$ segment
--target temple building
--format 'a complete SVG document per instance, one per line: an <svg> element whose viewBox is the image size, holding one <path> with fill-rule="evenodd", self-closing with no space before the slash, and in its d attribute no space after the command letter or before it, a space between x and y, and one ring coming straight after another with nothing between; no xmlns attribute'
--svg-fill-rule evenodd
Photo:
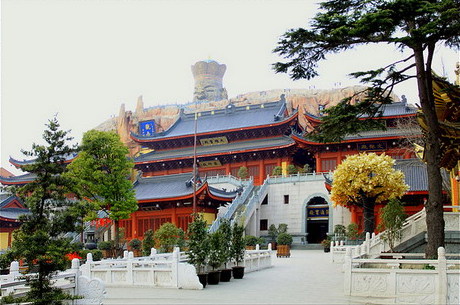
<svg viewBox="0 0 460 305"><path fill-rule="evenodd" d="M129 149L139 175L133 185L140 208L120 224L127 239L141 238L148 229L156 230L162 223L171 222L186 231L194 210L203 214L213 230L219 225L219 219L226 218L246 226L246 234L267 236L269 226L286 222L296 244L319 243L338 224L361 223L362 211L333 206L329 196L327 177L346 156L364 151L388 154L397 160L396 167L404 172L410 189L402 200L406 203L406 210L410 215L420 210L427 195L426 169L406 143L407 139L421 136L420 128L400 128L400 120L415 118L417 111L404 100L383 106L383 117L388 128L384 131L369 131L349 136L339 143L320 143L309 140L307 135L311 128L321 123L321 109L338 103L342 99L357 92L363 88L344 88L333 91L283 89L250 93L229 100L222 79L227 67L214 61L200 61L191 67L195 79L194 102L177 107L165 106L145 108L141 97L134 112L126 111L123 104L118 118L109 120L97 128L105 130L116 130ZM0 177L0 183L8 185L21 185L34 179L28 174L15 177ZM19 167L26 161L11 159L11 163ZM273 176L274 168L281 169L281 175ZM291 175L288 171L293 168L302 173ZM241 168L247 169L247 176L241 174ZM302 168L310 168L308 173L302 172ZM69 156L69 162L76 156Z"/></svg>

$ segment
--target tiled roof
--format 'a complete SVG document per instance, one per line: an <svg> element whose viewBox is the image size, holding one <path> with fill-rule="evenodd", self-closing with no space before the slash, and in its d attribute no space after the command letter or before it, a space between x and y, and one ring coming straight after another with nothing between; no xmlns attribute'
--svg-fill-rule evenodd
<svg viewBox="0 0 460 305"><path fill-rule="evenodd" d="M11 157L10 156L9 162L16 166L20 166L19 167L24 165L33 164L35 161L35 159L29 160L18 160ZM64 157L64 162L67 162L65 163L72 161L77 155L77 153L72 153L70 154L66 154Z"/></svg>
<svg viewBox="0 0 460 305"><path fill-rule="evenodd" d="M223 153L229 154L249 150L261 150L294 145L295 141L291 138L286 136L280 136L282 137L277 137L265 139L252 140L235 142L226 144L205 146L197 146L197 157ZM188 147L174 150L156 151L145 154L135 158L136 163L169 159L176 159L189 157L193 157L193 147Z"/></svg>
<svg viewBox="0 0 460 305"><path fill-rule="evenodd" d="M20 219L19 218L19 216L30 212L26 209L18 208L17 207L11 208L5 208L10 202L14 200L18 200L19 201L18 197L11 195L2 194L0 197L0 217L9 219L14 220Z"/></svg>
<svg viewBox="0 0 460 305"><path fill-rule="evenodd" d="M28 173L26 174L17 176L7 177L0 176L0 183L6 185L12 185L14 184L19 185L28 183L33 181L36 179L36 175L34 174Z"/></svg>
<svg viewBox="0 0 460 305"><path fill-rule="evenodd" d="M161 176L145 177L140 177L134 187L137 201L153 199L165 199L177 197L189 196L193 194L193 185L186 183L193 177L192 173L185 173L179 174ZM230 200L236 196L236 191L228 192L209 187L209 191L216 196L230 199ZM197 191L202 187L207 187L207 183L202 177L203 184L197 187Z"/></svg>
<svg viewBox="0 0 460 305"><path fill-rule="evenodd" d="M286 103L283 99L277 102L253 105L241 106L228 105L225 109L212 110L199 112L197 123L197 134L254 127L278 123L287 119L284 114L286 107ZM190 113L186 114L182 113L179 119L167 130L151 136L143 136L132 133L133 138L140 140L150 140L184 136L190 135L194 135L195 113Z"/></svg>
<svg viewBox="0 0 460 305"><path fill-rule="evenodd" d="M403 138L417 136L421 135L421 130L418 128L407 129L397 128L388 128L385 130L376 130L364 131L353 135L349 135L344 138L344 141L349 140L367 139L378 138L396 138L394 137Z"/></svg>
<svg viewBox="0 0 460 305"><path fill-rule="evenodd" d="M413 106L409 104L402 102L395 102L390 104L386 104L382 106L383 113L383 117L399 116L410 115L415 115L417 111L416 107Z"/></svg>
<svg viewBox="0 0 460 305"><path fill-rule="evenodd" d="M407 192L425 191L429 190L428 189L428 181L427 177L426 164L416 158L412 159L400 159L396 160L394 168L403 172L405 176L405 182L410 188Z"/></svg>
<svg viewBox="0 0 460 305"><path fill-rule="evenodd" d="M383 111L382 116L383 118L388 117L414 115L417 113L417 108L409 104L402 102L394 102L394 103L382 105L381 111L382 110ZM305 115L317 120L321 120L322 116L319 116L307 111L306 110ZM361 117L364 118L368 117L367 113L366 115L362 115Z"/></svg>

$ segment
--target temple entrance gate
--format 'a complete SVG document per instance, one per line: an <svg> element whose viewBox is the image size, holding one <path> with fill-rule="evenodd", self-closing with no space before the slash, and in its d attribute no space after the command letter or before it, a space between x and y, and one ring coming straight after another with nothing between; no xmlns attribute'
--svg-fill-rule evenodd
<svg viewBox="0 0 460 305"><path fill-rule="evenodd" d="M329 228L329 206L325 198L318 196L312 198L307 202L306 209L307 209L306 214L307 219L306 220L307 226L306 230L307 234L307 243L319 243L326 238Z"/></svg>

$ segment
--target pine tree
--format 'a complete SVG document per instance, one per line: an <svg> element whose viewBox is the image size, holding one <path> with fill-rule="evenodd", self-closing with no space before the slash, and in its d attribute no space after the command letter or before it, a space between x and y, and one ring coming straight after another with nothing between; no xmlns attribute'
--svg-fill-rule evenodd
<svg viewBox="0 0 460 305"><path fill-rule="evenodd" d="M73 183L63 175L67 170L65 164L66 158L75 153L76 149L65 144L73 138L68 136L68 131L60 130L58 121L55 117L46 124L47 129L43 132L44 145L32 144L32 151L22 151L25 155L34 158L33 162L22 167L23 170L36 175L36 180L18 189L17 193L24 201L30 213L21 216L22 225L14 234L11 252L16 259L24 259L29 267L29 271L33 268L38 268L36 273L27 277L27 284L31 287L25 297L20 298L15 302L31 302L38 305L45 304L62 304L62 300L73 298L59 289L52 287L51 278L59 270L65 270L68 264L68 259L64 256L71 251L70 241L62 237L64 233L75 230L76 219L65 211L74 203L65 197L74 190Z"/></svg>
<svg viewBox="0 0 460 305"><path fill-rule="evenodd" d="M460 41L460 0L432 0L428 1L412 0L331 0L320 3L320 12L313 18L309 29L293 29L283 35L274 51L289 61L274 64L275 72L289 73L292 79L309 79L318 76L317 67L319 62L325 59L328 54L342 52L360 45L377 43L392 44L403 50L408 49L412 55L378 69L352 73L352 75L371 85L363 101L353 104L351 98L328 110L327 121L331 124L322 124L321 131L324 141L339 140L348 134L378 126L374 120L358 120L360 116L378 117L381 113L381 105L391 102L390 95L394 86L411 78L416 78L421 107L427 127L426 137L427 145L425 152L427 166L429 197L426 205L428 242L426 248L426 257L437 257L437 247L444 246L444 229L442 183L439 163L441 154L440 136L441 132L435 111L432 83L432 62L435 55L436 47L442 43L450 47L458 48Z"/></svg>

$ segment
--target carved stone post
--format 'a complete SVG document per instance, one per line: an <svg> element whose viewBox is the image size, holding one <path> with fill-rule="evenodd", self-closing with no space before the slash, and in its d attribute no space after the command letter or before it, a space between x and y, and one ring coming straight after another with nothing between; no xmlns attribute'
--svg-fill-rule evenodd
<svg viewBox="0 0 460 305"><path fill-rule="evenodd" d="M448 299L447 298L447 292L448 294L447 287L448 283L447 274L447 262L445 254L445 248L439 246L438 251L438 265L437 269L438 275L438 283L437 281L438 286L436 300L436 304L447 304Z"/></svg>
<svg viewBox="0 0 460 305"><path fill-rule="evenodd" d="M343 267L344 271L344 294L347 295L351 295L352 279L352 248L347 248L346 250L346 254L345 254Z"/></svg>
<svg viewBox="0 0 460 305"><path fill-rule="evenodd" d="M178 271L179 267L179 263L180 251L179 247L174 247L174 250L172 254L172 261L171 265L172 279L172 283L175 288L178 288L179 286L179 278L178 280L179 273Z"/></svg>

